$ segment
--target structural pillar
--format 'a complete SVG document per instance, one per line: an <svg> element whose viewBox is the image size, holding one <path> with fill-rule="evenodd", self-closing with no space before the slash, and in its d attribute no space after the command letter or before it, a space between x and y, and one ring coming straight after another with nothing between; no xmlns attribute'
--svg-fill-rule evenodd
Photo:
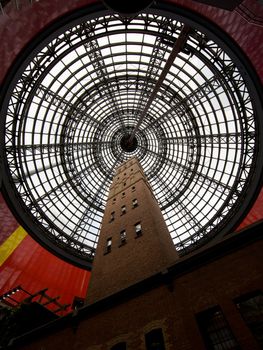
<svg viewBox="0 0 263 350"><path fill-rule="evenodd" d="M174 264L178 257L177 253L157 202L154 196L141 167L136 157L130 159L118 168L111 185L102 223L99 241L94 261L90 284L87 296L87 303L89 304L115 293L132 285L156 273L163 271L170 265Z"/></svg>

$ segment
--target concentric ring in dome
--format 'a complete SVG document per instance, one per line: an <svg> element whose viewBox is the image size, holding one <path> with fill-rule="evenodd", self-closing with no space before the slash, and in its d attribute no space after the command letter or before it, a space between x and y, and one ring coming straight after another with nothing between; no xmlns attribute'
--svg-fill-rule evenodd
<svg viewBox="0 0 263 350"><path fill-rule="evenodd" d="M4 145L2 155L4 174L3 186L6 199L22 224L39 242L58 255L80 266L90 267L94 256L108 191L116 167L134 155L139 159L162 211L177 250L183 255L203 245L216 236L229 232L248 209L256 195L262 170L262 122L259 116L262 111L251 68L242 54L229 39L209 24L180 9L175 13L152 8L128 21L106 11L90 12L75 14L50 28L22 54L7 79L1 112L1 139ZM191 27L187 42L176 57L157 94L136 132L132 145L127 142L137 123L185 22Z"/></svg>

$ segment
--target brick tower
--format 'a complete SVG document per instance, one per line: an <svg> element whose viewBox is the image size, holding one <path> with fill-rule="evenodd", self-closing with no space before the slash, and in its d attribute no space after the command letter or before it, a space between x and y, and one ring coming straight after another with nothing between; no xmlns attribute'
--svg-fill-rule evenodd
<svg viewBox="0 0 263 350"><path fill-rule="evenodd" d="M177 260L178 256L159 207L140 165L136 158L132 158L118 168L110 189L103 219L101 229L96 255L94 261L90 285L88 291L87 301L89 305L94 302L121 290L165 269Z"/></svg>

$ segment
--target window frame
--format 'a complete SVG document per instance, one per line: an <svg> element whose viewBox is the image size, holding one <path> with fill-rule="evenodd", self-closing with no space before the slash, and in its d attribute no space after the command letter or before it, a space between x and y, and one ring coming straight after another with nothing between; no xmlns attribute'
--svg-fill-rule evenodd
<svg viewBox="0 0 263 350"><path fill-rule="evenodd" d="M217 304L217 306L212 307L198 313L196 316L197 323L205 345L207 350L215 350L220 348L227 350L242 350L221 308ZM232 341L233 345L226 345Z"/></svg>
<svg viewBox="0 0 263 350"><path fill-rule="evenodd" d="M253 337L258 343L262 348L263 346L263 293L261 290L257 290L249 293L247 293L238 297L233 300L239 313L245 324L247 326ZM252 315L245 314L245 312L242 312L242 303L243 305L244 311L246 311L245 308L248 308L249 304L252 300L256 298L257 297L261 297L262 307L262 309L260 309L260 300L256 305L256 309L260 310L260 312L255 315L256 314ZM246 303L247 305L244 304Z"/></svg>
<svg viewBox="0 0 263 350"><path fill-rule="evenodd" d="M111 211L110 218L109 222L112 223L110 222L114 221L115 217L115 211L113 211L112 213Z"/></svg>
<svg viewBox="0 0 263 350"><path fill-rule="evenodd" d="M128 212L127 211L126 205L122 205L121 208L121 215L124 215Z"/></svg>
<svg viewBox="0 0 263 350"><path fill-rule="evenodd" d="M124 342L120 342L118 343L113 345L110 349L111 350L125 350L127 349L126 342L122 341Z"/></svg>
<svg viewBox="0 0 263 350"><path fill-rule="evenodd" d="M133 209L137 207L138 207L138 199L136 198L135 197L132 201L132 207Z"/></svg>
<svg viewBox="0 0 263 350"><path fill-rule="evenodd" d="M138 237L142 236L142 226L141 221L138 222L134 224L134 225L136 237ZM141 229L137 229L138 225L140 228Z"/></svg>
<svg viewBox="0 0 263 350"><path fill-rule="evenodd" d="M103 254L107 254L111 252L112 250L112 237L108 237L110 238L107 238L106 242L105 253Z"/></svg>
<svg viewBox="0 0 263 350"><path fill-rule="evenodd" d="M144 334L145 346L146 350L154 350L156 347L155 341L158 339L159 344L157 344L158 346L158 350L166 350L164 334L162 328L160 327L153 329L150 331ZM158 338L159 336L161 336L159 340ZM153 339L156 337L157 339ZM161 344L161 348L160 346Z"/></svg>
<svg viewBox="0 0 263 350"><path fill-rule="evenodd" d="M125 229L124 229L120 231L120 245L123 245L127 243L127 234Z"/></svg>

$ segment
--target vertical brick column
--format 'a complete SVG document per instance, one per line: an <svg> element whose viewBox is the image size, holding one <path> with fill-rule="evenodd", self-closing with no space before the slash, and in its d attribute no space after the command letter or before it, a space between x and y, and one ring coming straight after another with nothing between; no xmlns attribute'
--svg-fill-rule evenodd
<svg viewBox="0 0 263 350"><path fill-rule="evenodd" d="M110 189L103 220L96 254L94 262L91 280L87 298L87 302L91 303L121 290L156 273L166 269L168 265L173 264L178 258L178 256L162 215L161 211L149 185L141 167L136 158L132 158L118 168Z"/></svg>

